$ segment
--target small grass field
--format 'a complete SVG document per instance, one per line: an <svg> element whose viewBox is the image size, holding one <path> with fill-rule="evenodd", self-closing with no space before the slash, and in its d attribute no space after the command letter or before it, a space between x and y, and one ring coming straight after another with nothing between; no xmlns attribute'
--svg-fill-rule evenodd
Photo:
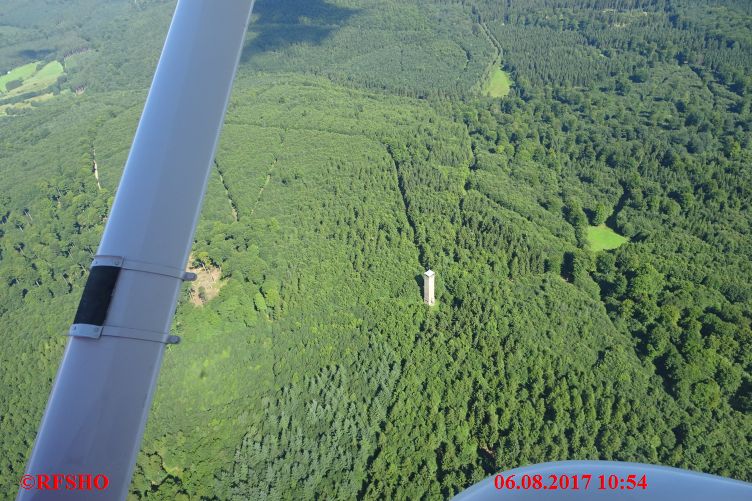
<svg viewBox="0 0 752 501"><path fill-rule="evenodd" d="M613 230L605 225L593 226L587 227L587 236L591 249L595 252L603 250L607 250L616 249L628 241L627 238L618 234Z"/></svg>
<svg viewBox="0 0 752 501"><path fill-rule="evenodd" d="M508 74L499 68L495 68L492 72L489 80L486 85L485 92L487 96L498 98L499 97L505 97L510 92L512 81Z"/></svg>
<svg viewBox="0 0 752 501"><path fill-rule="evenodd" d="M18 70L23 69L26 76L19 78L18 74L16 78L7 80L3 82L3 92L0 96L0 98L8 98L30 92L43 90L52 85L56 82L58 77L64 73L64 69L61 63L57 61L53 61L38 69L36 63L32 63L34 70L30 75L26 68L31 65L25 65L16 69L12 70L10 74L4 77L11 76ZM16 79L20 79L23 83L18 87L9 91L5 92L5 82Z"/></svg>
<svg viewBox="0 0 752 501"><path fill-rule="evenodd" d="M6 83L15 80L20 80L22 81L34 74L36 71L38 63L34 62L13 69L7 74L0 76L0 92L7 92Z"/></svg>
<svg viewBox="0 0 752 501"><path fill-rule="evenodd" d="M57 82L58 78L64 74L64 66L58 61L53 61L42 66L40 62L31 63L15 68L5 75L0 76L0 102L8 103L10 99L31 92L38 93L46 90ZM0 104L0 116L5 115L9 109L23 109L30 108L33 102L41 102L54 98L53 93L49 92L10 104ZM7 84L14 81L19 81L20 85L9 90Z"/></svg>

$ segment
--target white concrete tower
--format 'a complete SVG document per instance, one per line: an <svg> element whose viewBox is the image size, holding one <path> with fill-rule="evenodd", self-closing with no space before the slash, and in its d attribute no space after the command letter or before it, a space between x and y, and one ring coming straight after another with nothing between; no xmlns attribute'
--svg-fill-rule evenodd
<svg viewBox="0 0 752 501"><path fill-rule="evenodd" d="M423 276L424 282L424 303L430 306L435 304L435 273L430 269L425 272Z"/></svg>

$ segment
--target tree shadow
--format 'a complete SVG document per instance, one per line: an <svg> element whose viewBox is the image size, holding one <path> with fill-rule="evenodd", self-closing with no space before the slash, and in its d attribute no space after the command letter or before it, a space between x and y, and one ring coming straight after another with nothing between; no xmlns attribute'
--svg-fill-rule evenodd
<svg viewBox="0 0 752 501"><path fill-rule="evenodd" d="M334 31L347 21L357 10L333 5L324 0L257 0L254 7L252 21L249 27L249 31L259 35L245 46L241 58L241 62L247 62L254 56L264 52L272 52L296 44L320 44Z"/></svg>
<svg viewBox="0 0 752 501"><path fill-rule="evenodd" d="M424 285L424 278L422 273L420 274L415 275L415 281L418 286L422 292Z"/></svg>

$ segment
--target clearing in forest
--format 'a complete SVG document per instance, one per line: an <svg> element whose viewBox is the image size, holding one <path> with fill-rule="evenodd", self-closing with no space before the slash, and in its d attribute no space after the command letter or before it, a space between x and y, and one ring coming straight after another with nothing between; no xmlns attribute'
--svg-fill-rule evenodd
<svg viewBox="0 0 752 501"><path fill-rule="evenodd" d="M62 64L58 61L52 61L43 66L39 62L32 63L13 69L7 74L0 77L0 99L5 99L14 97L25 93L41 91L55 84L59 76L63 75L64 71ZM8 83L15 82L14 86L8 90Z"/></svg>
<svg viewBox="0 0 752 501"><path fill-rule="evenodd" d="M34 62L10 70L7 74L0 76L0 92L7 92L6 83L15 80L23 80L33 75L36 70L38 63Z"/></svg>
<svg viewBox="0 0 752 501"><path fill-rule="evenodd" d="M505 97L509 92L512 84L511 79L507 73L499 68L495 68L491 74L484 93L490 97Z"/></svg>
<svg viewBox="0 0 752 501"><path fill-rule="evenodd" d="M604 224L597 226L591 226L587 228L587 237L592 250L596 252L598 251L616 249L629 240L627 238L618 234L613 230Z"/></svg>
<svg viewBox="0 0 752 501"><path fill-rule="evenodd" d="M225 282L221 280L221 270L217 268L211 267L204 268L198 267L190 267L189 270L197 275L196 279L192 284L190 294L190 300L193 305L201 307L207 302L215 298L219 293Z"/></svg>

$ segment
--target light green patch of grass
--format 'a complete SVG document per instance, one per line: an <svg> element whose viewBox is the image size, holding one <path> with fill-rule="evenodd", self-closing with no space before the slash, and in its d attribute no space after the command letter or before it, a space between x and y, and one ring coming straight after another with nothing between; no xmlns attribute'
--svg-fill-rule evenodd
<svg viewBox="0 0 752 501"><path fill-rule="evenodd" d="M58 61L52 61L46 65L35 74L33 76L30 80L47 80L51 78L57 79L58 76L62 75L64 70L62 64Z"/></svg>
<svg viewBox="0 0 752 501"><path fill-rule="evenodd" d="M7 74L0 76L0 92L7 92L6 83L15 80L23 80L29 77L35 73L37 68L37 62L33 62L13 69Z"/></svg>
<svg viewBox="0 0 752 501"><path fill-rule="evenodd" d="M495 68L492 72L485 89L485 94L491 97L505 97L510 91L512 82L511 79L507 73L499 68Z"/></svg>
<svg viewBox="0 0 752 501"><path fill-rule="evenodd" d="M595 252L603 250L607 250L616 249L628 241L626 237L620 235L604 224L597 226L591 226L587 228L587 236L591 249Z"/></svg>
<svg viewBox="0 0 752 501"><path fill-rule="evenodd" d="M31 75L23 79L22 85L2 96L4 98L9 98L30 92L34 92L43 90L52 85L56 82L58 77L65 72L61 63L57 61L52 61Z"/></svg>

